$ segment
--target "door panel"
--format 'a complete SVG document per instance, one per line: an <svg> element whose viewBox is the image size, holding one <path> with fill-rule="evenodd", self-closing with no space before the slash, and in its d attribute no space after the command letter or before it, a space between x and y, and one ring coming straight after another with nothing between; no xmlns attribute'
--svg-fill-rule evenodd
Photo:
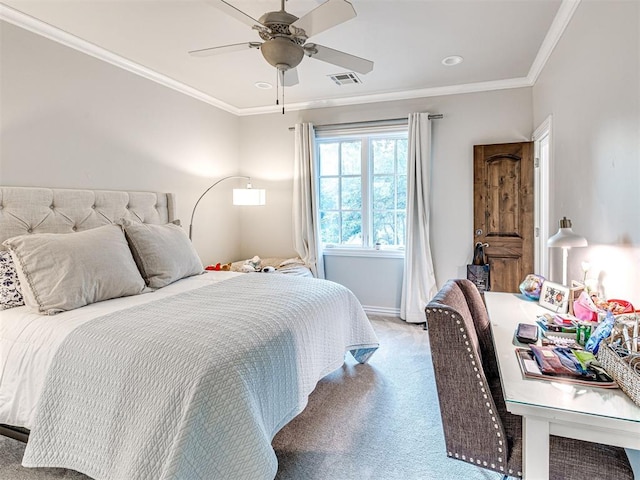
<svg viewBox="0 0 640 480"><path fill-rule="evenodd" d="M533 142L516 143L474 146L474 209L475 241L488 244L485 251L490 267L490 289L494 291L517 292L519 284L526 275L533 272L533 215L534 209Z"/></svg>

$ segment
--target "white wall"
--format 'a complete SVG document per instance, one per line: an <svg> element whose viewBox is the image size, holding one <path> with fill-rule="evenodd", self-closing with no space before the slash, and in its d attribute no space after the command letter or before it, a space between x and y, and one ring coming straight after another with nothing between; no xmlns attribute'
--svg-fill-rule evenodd
<svg viewBox="0 0 640 480"><path fill-rule="evenodd" d="M585 236L589 242L589 248L572 249L569 258L569 278L582 279L581 260L589 260L593 267L588 276L600 279L603 292L608 298L625 298L640 306L640 30L640 1L582 1L533 89L534 126L539 125L548 115L553 114L551 233L557 231L559 218L566 216L572 220L574 231ZM561 280L560 252L552 252L552 279Z"/></svg>
<svg viewBox="0 0 640 480"><path fill-rule="evenodd" d="M177 197L177 215L187 229L192 207L200 193L218 177L237 173L239 143L239 119L230 114L106 63L6 23L0 22L0 184L16 186L46 186L62 188L125 189L175 192ZM205 263L238 258L239 217L230 205L233 182L229 181L210 193L198 208L193 240Z"/></svg>
<svg viewBox="0 0 640 480"><path fill-rule="evenodd" d="M637 220L640 201L640 3L610 0L606 2L582 1L534 88L459 95L239 118L83 54L7 24L0 24L1 53L0 88L0 184L172 191L177 193L178 215L186 226L194 201L209 184L223 176L236 173L252 175L255 186L267 187L267 206L230 208L229 193L235 181L225 182L203 200L196 219L194 242L205 263L260 256L293 256L291 222L293 142L289 127L302 120L322 124L402 117L415 110L442 113L446 118L434 122L434 145L432 246L438 285L452 277L463 277L473 244L472 205L472 145L527 140L534 128L550 114L554 116L552 232L563 214L574 220L574 229L587 236L592 247L571 251L570 277L580 278L579 261L590 259L608 294L640 302L640 224ZM359 260L349 259L333 272L360 293L365 304L374 305L364 294L385 300L380 307L394 308L399 275L398 260L387 260L373 281L367 279ZM362 276L348 279L338 271L362 272ZM553 254L556 277L558 255Z"/></svg>
<svg viewBox="0 0 640 480"><path fill-rule="evenodd" d="M257 253L287 255L292 252L291 207L293 164L293 134L288 128L301 120L319 124L338 123L403 117L416 110L444 114L444 119L433 122L433 174L432 197L433 212L431 230L432 251L437 282L440 287L448 278L466 277L466 264L470 261L473 247L473 145L530 140L532 132L531 88L518 89L362 105L247 117L241 118L241 134L243 141L241 148L242 171L254 177L256 183L268 187L268 204L263 211L243 210L241 252L247 258ZM328 277L351 288L364 305L395 309L400 308L398 291L402 273L401 259L371 259L365 267L362 258L340 257L341 266L336 266L337 256L328 261Z"/></svg>

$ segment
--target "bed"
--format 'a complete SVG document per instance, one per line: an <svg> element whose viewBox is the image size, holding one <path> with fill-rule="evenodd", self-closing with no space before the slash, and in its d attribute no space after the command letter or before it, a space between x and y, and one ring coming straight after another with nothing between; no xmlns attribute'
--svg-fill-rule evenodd
<svg viewBox="0 0 640 480"><path fill-rule="evenodd" d="M173 195L157 193L0 187L0 243L9 248L23 281L27 305L0 310L0 423L30 432L22 464L27 467L61 467L76 470L96 479L274 479L278 464L270 442L276 432L303 410L318 380L343 364L347 351L363 364L378 347L378 341L360 304L348 289L328 281L288 275L245 275L233 272L202 272L202 264L194 264L193 253L152 256L139 238L153 238L150 249L167 242L182 242L186 235L175 224ZM151 258L180 271L177 278L159 275L149 267ZM115 298L101 299L106 285L118 292L130 283L129 290ZM39 263L55 272L38 276L30 256L37 256ZM135 266L142 281L119 278ZM94 250L93 256L83 256L88 242ZM76 281L89 270L93 276Z"/></svg>

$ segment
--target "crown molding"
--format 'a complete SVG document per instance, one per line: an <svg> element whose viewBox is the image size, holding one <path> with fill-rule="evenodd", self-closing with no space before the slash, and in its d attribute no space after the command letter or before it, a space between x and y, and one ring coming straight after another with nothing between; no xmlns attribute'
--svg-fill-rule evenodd
<svg viewBox="0 0 640 480"><path fill-rule="evenodd" d="M528 73L527 78L532 85L534 85L552 53L555 47L562 36L581 0L563 0L535 58Z"/></svg>
<svg viewBox="0 0 640 480"><path fill-rule="evenodd" d="M412 90L350 97L319 100L289 104L285 105L286 111L294 111L319 108L323 108L402 100L470 93L528 87L533 86L526 77L518 78L474 83ZM253 107L240 109L239 116L245 116L280 112L283 106L266 106L264 107Z"/></svg>
<svg viewBox="0 0 640 480"><path fill-rule="evenodd" d="M411 90L349 97L318 100L288 104L285 111L297 111L311 109L355 105L460 94L528 87L532 87L535 83L581 0L563 0L548 32L526 77ZM281 106L273 106L238 108L192 87L121 56L19 11L0 3L0 19L61 44L79 51L211 105L237 116L247 116L281 112Z"/></svg>
<svg viewBox="0 0 640 480"><path fill-rule="evenodd" d="M235 115L241 115L241 110L218 99L176 80L137 63L53 26L5 5L0 2L0 19L24 29L81 52L172 89L214 106Z"/></svg>

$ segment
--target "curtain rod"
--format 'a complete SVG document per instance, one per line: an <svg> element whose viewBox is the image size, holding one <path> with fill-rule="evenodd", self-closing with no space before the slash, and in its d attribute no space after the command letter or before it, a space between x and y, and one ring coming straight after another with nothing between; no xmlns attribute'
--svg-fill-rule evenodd
<svg viewBox="0 0 640 480"><path fill-rule="evenodd" d="M382 125L389 125L396 124L400 125L408 123L408 117L401 117L403 118L398 118L382 120L376 120L344 123L340 124L335 124L313 125L316 130L326 130L338 128L354 128L363 126ZM443 114L430 114L427 119L433 120L445 118ZM296 128L294 127L289 127L290 132Z"/></svg>

